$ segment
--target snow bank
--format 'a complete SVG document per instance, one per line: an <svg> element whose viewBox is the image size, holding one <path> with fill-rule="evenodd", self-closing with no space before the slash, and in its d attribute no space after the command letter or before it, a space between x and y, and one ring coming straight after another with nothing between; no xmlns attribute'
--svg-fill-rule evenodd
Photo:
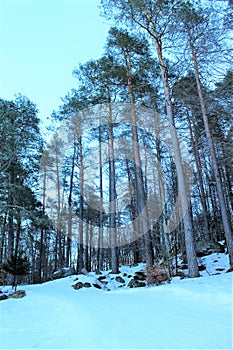
<svg viewBox="0 0 233 350"><path fill-rule="evenodd" d="M223 273L211 276L204 271L201 278L193 279L184 279L174 278L171 283L155 287L133 288L120 288L107 292L93 288L84 288L77 291L71 288L75 275L43 284L24 286L27 296L19 300L5 300L0 303L0 320L1 324L0 339L0 348L5 349L164 349L232 349L232 273ZM209 266L209 272L216 273L216 265L226 267L224 255L217 254L219 263L213 262L217 257L207 258ZM122 274L132 272L129 267L122 267Z"/></svg>

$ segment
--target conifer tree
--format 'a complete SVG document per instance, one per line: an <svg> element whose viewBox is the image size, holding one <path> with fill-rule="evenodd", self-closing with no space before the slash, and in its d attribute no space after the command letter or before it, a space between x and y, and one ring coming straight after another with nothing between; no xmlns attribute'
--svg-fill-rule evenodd
<svg viewBox="0 0 233 350"><path fill-rule="evenodd" d="M7 262L3 263L3 269L8 273L14 276L14 279L12 284L12 288L14 287L16 292L18 281L18 276L24 276L28 274L30 270L30 265L29 260L26 256L26 255L21 252L20 252L16 255L12 255L10 259L7 260Z"/></svg>
<svg viewBox="0 0 233 350"><path fill-rule="evenodd" d="M102 4L106 15L109 18L114 17L118 22L124 20L127 25L133 24L135 27L145 31L153 41L159 64L163 86L167 117L170 123L170 129L172 144L174 151L174 158L177 172L179 191L181 202L181 209L184 226L186 250L190 277L195 277L199 276L198 266L197 262L193 227L186 181L182 164L182 156L177 133L175 127L174 108L171 96L168 73L165 57L165 49L170 32L171 20L173 18L175 9L179 2L178 0L170 1L163 1L159 0L155 1L143 0L102 0Z"/></svg>

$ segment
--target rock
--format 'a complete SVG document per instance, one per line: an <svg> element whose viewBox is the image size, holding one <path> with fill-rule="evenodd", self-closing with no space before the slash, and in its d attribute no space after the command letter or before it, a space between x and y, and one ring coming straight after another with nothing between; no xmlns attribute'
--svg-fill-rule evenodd
<svg viewBox="0 0 233 350"><path fill-rule="evenodd" d="M140 281L136 279L133 278L133 280L132 278L128 284L128 287L133 288L141 287L145 287L146 285L146 283L142 281Z"/></svg>
<svg viewBox="0 0 233 350"><path fill-rule="evenodd" d="M109 282L104 280L100 282L104 285L107 285L108 283Z"/></svg>
<svg viewBox="0 0 233 350"><path fill-rule="evenodd" d="M90 288L91 287L91 283L87 282L85 282L84 285L85 288Z"/></svg>
<svg viewBox="0 0 233 350"><path fill-rule="evenodd" d="M108 282L106 281L104 281L100 282L97 278L95 283L93 283L93 285L94 287L100 289L107 291L111 291L110 290L107 286Z"/></svg>
<svg viewBox="0 0 233 350"><path fill-rule="evenodd" d="M19 290L17 291L16 291L8 296L8 298L16 298L14 299L23 298L25 295L26 297L26 293L25 290Z"/></svg>
<svg viewBox="0 0 233 350"><path fill-rule="evenodd" d="M72 287L76 290L78 290L84 287L84 284L81 282L77 282L77 283L72 285Z"/></svg>
<svg viewBox="0 0 233 350"><path fill-rule="evenodd" d="M131 282L128 283L128 287L133 288L134 286L135 280L133 279L129 281Z"/></svg>
<svg viewBox="0 0 233 350"><path fill-rule="evenodd" d="M116 278L115 278L117 282L121 283L125 283L125 280L120 276L116 276Z"/></svg>
<svg viewBox="0 0 233 350"><path fill-rule="evenodd" d="M201 266L198 266L198 270L201 271L207 270L205 269L207 268L203 265L199 265Z"/></svg>
<svg viewBox="0 0 233 350"><path fill-rule="evenodd" d="M7 295L3 294L0 294L0 301L3 300L4 300L8 299Z"/></svg>
<svg viewBox="0 0 233 350"><path fill-rule="evenodd" d="M99 281L102 281L106 279L106 276L104 275L100 276L98 278Z"/></svg>
<svg viewBox="0 0 233 350"><path fill-rule="evenodd" d="M212 254L213 253L224 253L225 251L225 250L224 246L214 241L198 241L196 245L196 251L197 257L201 257Z"/></svg>
<svg viewBox="0 0 233 350"><path fill-rule="evenodd" d="M227 273L232 272L233 270L233 268L230 267L226 272Z"/></svg>
<svg viewBox="0 0 233 350"><path fill-rule="evenodd" d="M123 277L127 277L127 273L123 273Z"/></svg>
<svg viewBox="0 0 233 350"><path fill-rule="evenodd" d="M147 278L146 274L142 271L138 271L137 273L136 271L134 278L141 281L145 281Z"/></svg>

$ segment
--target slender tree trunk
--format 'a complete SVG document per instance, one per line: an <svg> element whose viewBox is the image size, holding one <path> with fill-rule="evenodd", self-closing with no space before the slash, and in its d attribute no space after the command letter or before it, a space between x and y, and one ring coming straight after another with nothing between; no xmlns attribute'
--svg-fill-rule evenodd
<svg viewBox="0 0 233 350"><path fill-rule="evenodd" d="M66 256L66 266L71 266L71 255L72 235L72 197L73 187L74 171L76 155L76 147L75 142L74 140L73 151L72 162L71 167L70 184L69 188L68 207L68 233L67 237Z"/></svg>
<svg viewBox="0 0 233 350"><path fill-rule="evenodd" d="M8 217L8 253L7 256L10 260L14 252L14 222L12 210L13 202L13 197L11 191L11 185L12 187L11 179L11 175L8 176L10 176L9 183L9 187L8 202L9 206Z"/></svg>
<svg viewBox="0 0 233 350"><path fill-rule="evenodd" d="M164 259L170 268L170 252L171 248L169 240L168 234L166 231L166 212L163 212L161 216L162 224L160 229L161 233L161 239L162 245L161 247L162 255ZM160 203L165 203L165 193L164 182L159 178L156 182L154 179L154 184L159 186L159 199ZM161 147L159 138L157 136L156 150L158 163L161 164L162 159L161 154ZM155 175L154 178L156 178Z"/></svg>
<svg viewBox="0 0 233 350"><path fill-rule="evenodd" d="M117 233L116 224L116 178L115 171L114 148L114 142L113 129L112 112L111 103L109 103L109 141L108 143L109 155L109 203L110 201L109 216L110 237L111 247L111 255L112 273L119 273L118 251L116 241L117 243L116 237ZM110 101L110 95L109 98Z"/></svg>
<svg viewBox="0 0 233 350"><path fill-rule="evenodd" d="M4 248L6 244L5 240L6 236L6 227L7 217L7 213L5 213L4 216L2 227L1 235L0 248L0 266L2 263L4 258L7 258L5 257L4 256Z"/></svg>
<svg viewBox="0 0 233 350"><path fill-rule="evenodd" d="M216 185L217 192L221 213L224 230L229 257L230 265L233 270L233 237L230 222L229 216L226 205L224 195L220 174L218 167L212 136L210 130L208 118L207 116L205 103L203 93L199 76L199 72L195 49L190 32L188 29L189 42L193 61L195 73L197 88L200 101L201 108L205 131L210 153L212 161L213 169Z"/></svg>
<svg viewBox="0 0 233 350"><path fill-rule="evenodd" d="M45 255L46 252L44 250L44 235L45 229L43 226L41 230L40 241L40 247L39 266L39 283L42 283L43 281L43 276L44 272L43 270ZM46 187L47 175L46 166L44 166L43 171L43 187L42 206L42 225L44 226L45 211L46 199Z"/></svg>
<svg viewBox="0 0 233 350"><path fill-rule="evenodd" d="M184 174L183 170L181 153L177 133L175 127L173 108L172 102L170 96L170 91L166 69L166 66L163 59L162 50L162 44L156 33L155 28L153 28L153 34L156 47L157 51L162 78L166 103L166 107L168 119L170 123L170 129L172 144L174 151L174 159L176 167L178 180L178 189L181 200L181 210L184 224L185 242L189 273L189 277L197 277L200 275L199 273L196 255L195 246L193 227L192 224L192 220L189 209L190 204L186 188L186 183Z"/></svg>
<svg viewBox="0 0 233 350"><path fill-rule="evenodd" d="M82 150L82 139L80 135L78 140L79 144L80 168L79 166L79 183L80 187L79 214L79 234L78 253L78 264L77 268L79 274L82 270L84 266L84 255L83 236L83 221L84 217L83 204L83 200L84 180L83 157Z"/></svg>
<svg viewBox="0 0 233 350"><path fill-rule="evenodd" d="M132 79L132 71L130 55L126 56L128 79L128 88L130 100L131 110L131 119L133 138L133 146L134 160L135 168L134 166L135 174L136 185L137 195L137 213L141 218L141 227L136 228L140 230L144 233L145 252L147 268L151 268L153 265L153 253L152 242L149 227L149 221L148 214L145 209L146 207L146 195L143 182L142 168L139 145L137 126L137 119L134 101L134 97ZM145 214L143 218L141 214L144 210Z"/></svg>
<svg viewBox="0 0 233 350"><path fill-rule="evenodd" d="M165 97L167 114L170 125L170 132L172 141L172 145L174 150L174 159L176 167L178 179L179 189L179 195L181 199L181 208L184 225L185 241L189 272L189 277L197 277L200 275L199 273L196 255L195 246L194 235L192 223L192 220L189 209L189 204L190 206L188 195L186 189L185 178L182 165L182 160L177 133L175 128L173 108L172 102L170 96L170 90L168 82L168 78L166 69L166 65L163 58L162 49L162 44L161 37L163 33L161 29L161 35L158 35L156 29L155 25L151 17L151 14L148 13L143 4L139 8L147 22L147 24L142 23L135 18L132 10L131 12L132 20L144 30L153 38L155 45L161 73Z"/></svg>
<svg viewBox="0 0 233 350"><path fill-rule="evenodd" d="M19 250L20 237L21 231L21 217L20 210L17 214L17 221L15 243L15 252L14 252L16 256L18 256Z"/></svg>
<svg viewBox="0 0 233 350"><path fill-rule="evenodd" d="M102 160L102 144L101 146L102 140L102 133L101 124L100 122L99 133L99 172L100 184L99 182L100 188L100 205L101 207L99 215L99 224L98 237L98 241L97 262L97 269L99 270L103 270L103 179Z"/></svg>
<svg viewBox="0 0 233 350"><path fill-rule="evenodd" d="M90 271L90 270L88 266L89 266L89 258L90 260L89 252L89 248L88 250L90 242L89 239L90 234L89 229L89 222L90 224L89 220L85 228L85 237L84 254L84 266L89 273Z"/></svg>
<svg viewBox="0 0 233 350"><path fill-rule="evenodd" d="M187 117L187 119L190 135L192 147L194 154L195 161L197 170L197 176L199 184L201 202L202 206L204 223L205 235L207 239L210 239L209 225L208 220L208 213L206 201L206 197L203 184L203 180L201 170L200 157L198 153L198 149L196 141L191 123L189 117Z"/></svg>
<svg viewBox="0 0 233 350"><path fill-rule="evenodd" d="M231 168L226 165L226 178L228 191L229 201L228 199L229 207L229 211L232 211L233 213L233 187L231 185L232 181L231 180Z"/></svg>
<svg viewBox="0 0 233 350"><path fill-rule="evenodd" d="M56 171L57 191L57 219L56 226L57 224L56 231L56 261L55 259L56 264L55 269L62 267L60 263L61 263L61 238L61 185L60 178L59 159L58 150L56 149L55 161L56 163Z"/></svg>
<svg viewBox="0 0 233 350"><path fill-rule="evenodd" d="M133 249L133 258L134 264L138 264L140 261L140 253L139 255L140 249L140 240L138 239L132 243ZM133 184L133 182L129 165L129 162L127 158L126 161L126 168L128 180L129 188L130 198L133 199L133 193L131 185ZM136 203L133 203L132 201L131 206L131 219L130 217L133 227L133 229L136 233L137 228L136 226L135 219L137 215L136 210Z"/></svg>

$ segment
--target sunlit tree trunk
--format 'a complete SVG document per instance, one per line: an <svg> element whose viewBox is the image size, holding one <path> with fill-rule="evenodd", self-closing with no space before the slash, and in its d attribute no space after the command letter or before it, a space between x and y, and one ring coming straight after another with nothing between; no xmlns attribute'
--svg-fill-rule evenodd
<svg viewBox="0 0 233 350"><path fill-rule="evenodd" d="M73 216L72 211L72 199L73 189L74 175L74 171L76 156L76 143L75 145L76 140L74 140L73 149L72 161L71 166L70 183L69 187L68 206L68 232L67 237L66 256L66 266L71 266L71 255L72 237L72 220Z"/></svg>
<svg viewBox="0 0 233 350"><path fill-rule="evenodd" d="M114 140L113 129L112 110L111 103L109 103L109 138L108 142L109 160L109 221L110 233L111 255L112 273L118 273L119 271L118 254L117 242L116 213L116 177L115 170L114 147ZM109 101L110 99L110 93L109 95Z"/></svg>
<svg viewBox="0 0 233 350"><path fill-rule="evenodd" d="M84 230L84 222L83 224L84 217L83 198L84 182L84 178L83 157L82 142L82 138L80 135L78 139L79 153L79 157L80 161L79 168L79 183L80 189L79 210L79 233L78 238L79 236L78 249L78 257L77 270L80 274L84 266L84 247L83 243L84 235L83 236Z"/></svg>
<svg viewBox="0 0 233 350"><path fill-rule="evenodd" d="M189 273L189 277L199 277L199 272L197 262L195 247L194 234L193 230L192 221L189 208L190 204L186 188L187 188L185 177L183 169L182 162L181 152L179 144L178 137L175 127L174 116L173 111L173 107L170 95L170 90L168 82L168 78L166 69L166 65L163 58L162 49L162 43L157 33L153 23L151 23L153 36L155 44L160 67L164 90L166 104L167 116L169 121L171 138L174 154L174 159L176 167L178 180L178 189L181 200L181 210L184 224L185 242Z"/></svg>

